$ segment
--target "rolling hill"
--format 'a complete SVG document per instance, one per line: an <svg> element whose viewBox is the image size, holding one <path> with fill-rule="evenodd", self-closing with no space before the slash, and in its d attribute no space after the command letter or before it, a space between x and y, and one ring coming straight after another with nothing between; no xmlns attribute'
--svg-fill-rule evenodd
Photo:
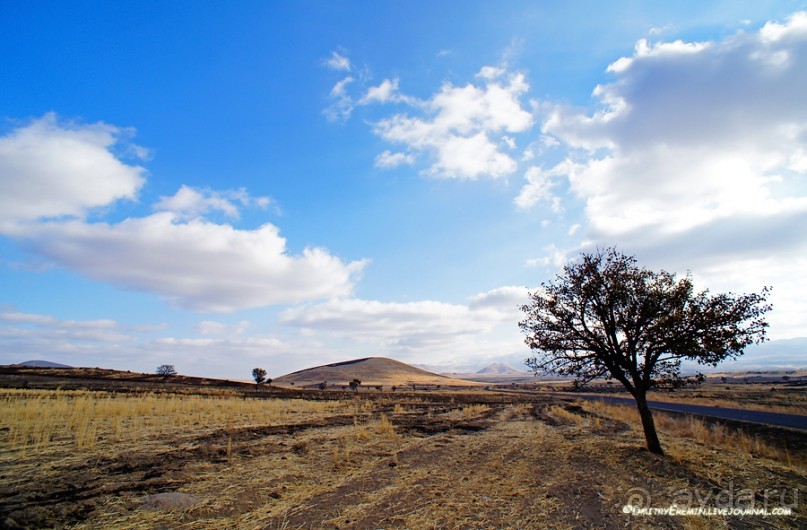
<svg viewBox="0 0 807 530"><path fill-rule="evenodd" d="M377 386L382 385L387 389L392 386L409 387L414 384L419 387L477 387L483 384L478 382L457 379L433 373L392 359L380 357L370 357L320 366L295 372L274 379L271 385L286 386L293 386L297 388L315 387L323 382L327 382L329 388L346 386L354 379L360 380L362 386Z"/></svg>
<svg viewBox="0 0 807 530"><path fill-rule="evenodd" d="M18 364L17 366L31 367L54 368L74 368L71 366L62 364L54 362L42 360L30 360Z"/></svg>

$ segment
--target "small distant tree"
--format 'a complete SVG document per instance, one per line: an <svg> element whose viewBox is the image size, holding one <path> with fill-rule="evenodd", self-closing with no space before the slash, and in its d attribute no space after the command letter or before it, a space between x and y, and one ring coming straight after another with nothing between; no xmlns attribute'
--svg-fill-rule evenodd
<svg viewBox="0 0 807 530"><path fill-rule="evenodd" d="M566 266L554 282L547 282L530 295L529 303L521 308L527 317L519 323L527 345L539 354L525 362L535 372L574 376L579 385L600 377L617 379L634 397L641 418L648 450L653 453L663 454L647 399L647 392L661 382L669 383L680 379L681 361L686 360L713 366L726 359L740 356L748 344L764 342L767 324L762 315L772 308L766 301L769 291L767 287L759 294L709 294L707 290L696 294L690 275L680 279L665 271L655 272L638 266L636 259L610 248L581 255L580 259Z"/></svg>
<svg viewBox="0 0 807 530"><path fill-rule="evenodd" d="M174 365L163 364L163 365L158 366L156 370L156 374L162 377L164 381L173 376L178 374L174 366Z"/></svg>
<svg viewBox="0 0 807 530"><path fill-rule="evenodd" d="M252 371L252 376L256 383L256 385L259 385L266 381L267 371L262 368L254 368Z"/></svg>
<svg viewBox="0 0 807 530"><path fill-rule="evenodd" d="M327 389L327 381L322 381L324 382L319 383L318 388L323 391Z"/></svg>
<svg viewBox="0 0 807 530"><path fill-rule="evenodd" d="M349 384L350 388L355 392L357 392L360 385L361 385L361 381L358 379L353 379Z"/></svg>

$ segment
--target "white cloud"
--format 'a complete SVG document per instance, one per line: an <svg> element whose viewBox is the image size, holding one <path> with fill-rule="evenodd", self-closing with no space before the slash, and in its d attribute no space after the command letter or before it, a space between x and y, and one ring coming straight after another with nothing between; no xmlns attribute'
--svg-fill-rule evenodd
<svg viewBox="0 0 807 530"><path fill-rule="evenodd" d="M349 58L345 55L337 51L332 51L330 58L325 61L326 66L331 69L339 71L351 71L351 63Z"/></svg>
<svg viewBox="0 0 807 530"><path fill-rule="evenodd" d="M233 324L227 324L215 321L204 320L198 323L195 328L201 335L210 336L236 336L243 335L251 326L251 322L243 320Z"/></svg>
<svg viewBox="0 0 807 530"><path fill-rule="evenodd" d="M353 112L354 104L352 97L347 92L347 86L355 80L349 76L335 83L330 93L329 98L333 100L332 104L326 108L323 112L328 120L333 121L344 121L348 119Z"/></svg>
<svg viewBox="0 0 807 530"><path fill-rule="evenodd" d="M772 21L767 22L760 31L760 37L762 42L766 44L771 44L780 42L787 39L802 40L805 32L807 32L807 12L797 12L792 15L787 23L784 24Z"/></svg>
<svg viewBox="0 0 807 530"><path fill-rule="evenodd" d="M494 310L500 315L502 320L510 320L515 323L521 315L520 307L524 305L528 302L528 289L524 287L514 286L505 286L475 295L470 299L469 308L473 310L483 309Z"/></svg>
<svg viewBox="0 0 807 530"><path fill-rule="evenodd" d="M120 129L104 124L84 126L60 125L52 114L43 118L0 139L0 184L3 188L0 233L17 240L24 248L57 264L94 279L108 282L130 289L156 293L174 305L202 311L225 311L349 295L366 261L345 262L321 248L310 247L295 255L289 252L278 228L268 223L254 230L238 229L228 224L218 224L203 218L206 213L219 212L231 218L238 218L239 206L268 206L269 197L252 198L244 189L219 192L182 186L174 196L161 198L154 207L159 211L149 216L130 218L116 224L88 222L81 216L89 207L109 207L122 198L135 200L143 181L144 169L124 165L110 150Z"/></svg>
<svg viewBox="0 0 807 530"><path fill-rule="evenodd" d="M494 66L483 66L480 70L475 76L488 80L493 80L497 78L502 77L506 72L505 68Z"/></svg>
<svg viewBox="0 0 807 530"><path fill-rule="evenodd" d="M104 343L127 341L133 338L123 332L117 322L107 319L82 321L70 320L61 320L50 316L31 313L12 312L0 312L0 322L13 326L13 330L7 327L0 329L0 334L6 339L12 336L21 337L32 335L63 341L95 341Z"/></svg>
<svg viewBox="0 0 807 530"><path fill-rule="evenodd" d="M393 168L402 165L412 165L415 161L415 157L409 153L400 153L402 152L393 153L388 150L386 150L378 155L375 160L375 166L381 168Z"/></svg>
<svg viewBox="0 0 807 530"><path fill-rule="evenodd" d="M163 196L154 206L154 210L170 212L183 219L190 219L200 217L210 212L218 211L231 218L237 219L240 214L238 204L245 206L254 205L264 209L272 202L269 197L252 198L244 188L219 192L207 189L201 190L182 185L175 195L169 197Z"/></svg>
<svg viewBox="0 0 807 530"><path fill-rule="evenodd" d="M483 176L499 177L512 173L517 168L517 163L509 156L501 152L484 131L469 137L453 135L445 139L439 147L439 157L427 173L433 176L443 178L459 178L476 179Z"/></svg>
<svg viewBox="0 0 807 530"><path fill-rule="evenodd" d="M616 60L608 69L615 79L594 89L601 106L593 114L558 105L543 124L543 131L561 141L568 151L566 160L542 172L567 178L572 192L584 201L591 244L617 244L643 261L681 272L688 268L728 289L737 290L739 284L755 291L772 283L774 307L797 308L807 292L792 281L793 268L763 264L767 258L783 263L801 263L807 251L807 185L807 106L804 99L807 88L807 13L797 13L784 23L769 22L760 31L737 34L720 41L695 43L638 43L632 56ZM545 179L529 179L517 201L524 208L538 203L548 194ZM781 323L770 331L775 338L792 335L794 328L775 316ZM739 278L754 278L753 286ZM733 285L719 279L736 278Z"/></svg>
<svg viewBox="0 0 807 530"><path fill-rule="evenodd" d="M417 99L401 93L399 89L399 80L396 78L391 80L387 79L377 86L371 87L367 90L366 94L359 100L359 104L364 105L374 103L397 103L401 102L413 105L420 105L421 103Z"/></svg>
<svg viewBox="0 0 807 530"><path fill-rule="evenodd" d="M84 216L90 209L105 206L119 199L134 200L145 179L145 171L142 167L125 164L114 155L113 149L120 147L129 131L99 122L92 124L60 123L55 114L51 113L18 128L0 138L0 224L35 220L40 218L70 216Z"/></svg>
<svg viewBox="0 0 807 530"><path fill-rule="evenodd" d="M560 198L551 191L557 184L557 178L563 174L563 166L556 167L549 171L545 171L541 167L535 166L531 166L524 175L528 183L523 186L519 194L514 200L515 204L520 208L525 209L529 209L540 203L544 203L548 204L551 210L556 213L562 210Z"/></svg>
<svg viewBox="0 0 807 530"><path fill-rule="evenodd" d="M548 253L544 256L539 258L532 258L527 261L527 266L531 267L540 266L546 267L550 266L556 269L560 269L570 261L569 251L560 249L555 244L551 244L544 247L544 250Z"/></svg>
<svg viewBox="0 0 807 530"><path fill-rule="evenodd" d="M12 234L31 250L53 260L59 265L79 272L89 277L131 289L157 293L172 304L196 310L226 312L240 309L346 295L350 293L355 278L365 266L365 261L344 262L321 248L307 248L299 255L290 255L277 227L267 224L255 230L240 230L228 225L215 224L198 218L183 223L170 212L160 212L144 218L130 218L118 224L71 222L38 224L24 227Z"/></svg>
<svg viewBox="0 0 807 530"><path fill-rule="evenodd" d="M422 116L399 114L378 121L374 126L374 132L386 141L406 145L412 153L423 154L432 158L427 174L440 178L454 178L475 179L486 176L497 177L508 175L516 170L517 162L500 150L499 145L514 145L515 140L506 134L521 133L533 126L533 115L522 107L520 98L529 88L522 73L506 76L504 70L485 66L478 76L485 82L481 87L469 83L461 88L447 83L429 101L419 102L418 108L422 110ZM408 97L397 92L397 81L377 86L373 97L375 101L404 100ZM503 82L496 81L505 77Z"/></svg>
<svg viewBox="0 0 807 530"><path fill-rule="evenodd" d="M335 299L316 305L291 308L282 312L278 318L281 323L309 331L369 343L375 351L413 359L432 360L461 352L490 355L491 347L501 350L518 351L520 347L520 338L516 324L519 315L518 306L526 302L526 289L518 287L503 287L473 296L468 305L452 304L433 301L394 303L357 299Z"/></svg>

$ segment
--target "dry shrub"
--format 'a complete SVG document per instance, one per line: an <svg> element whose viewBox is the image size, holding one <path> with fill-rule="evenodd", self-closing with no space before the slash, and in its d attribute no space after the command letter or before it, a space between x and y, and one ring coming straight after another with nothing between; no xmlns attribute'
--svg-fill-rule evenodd
<svg viewBox="0 0 807 530"><path fill-rule="evenodd" d="M467 405L469 406L462 407L462 411L460 411L460 415L465 419L474 418L481 416L489 411L490 411L490 407L486 405Z"/></svg>
<svg viewBox="0 0 807 530"><path fill-rule="evenodd" d="M560 422L566 424L581 425L585 423L585 419L582 415L576 414L561 406L557 405L552 405L546 409L546 413Z"/></svg>

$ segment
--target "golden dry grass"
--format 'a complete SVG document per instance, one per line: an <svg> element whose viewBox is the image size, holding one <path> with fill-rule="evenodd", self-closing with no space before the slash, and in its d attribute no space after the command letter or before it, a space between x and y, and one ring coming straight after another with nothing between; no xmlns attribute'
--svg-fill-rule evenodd
<svg viewBox="0 0 807 530"><path fill-rule="evenodd" d="M72 446L78 449L92 448L102 441L116 444L139 443L142 439L199 432L207 429L226 428L231 429L258 424L268 424L308 416L320 416L341 410L355 410L355 404L345 402L263 399L209 395L120 394L101 392L71 391L48 391L1 389L0 394L0 428L7 428L6 448L22 453L46 451L58 445Z"/></svg>
<svg viewBox="0 0 807 530"><path fill-rule="evenodd" d="M675 439L688 438L715 448L751 456L761 456L772 459L791 468L801 470L807 469L807 461L801 455L792 455L786 447L775 446L766 442L759 437L747 434L714 422L710 423L693 416L677 416L656 412L653 419L657 429L662 435ZM629 424L637 431L641 431L641 424L638 412L634 406L609 404L601 401L585 402L585 409Z"/></svg>
<svg viewBox="0 0 807 530"><path fill-rule="evenodd" d="M734 383L726 384L714 382L709 382L697 387L672 392L656 391L649 394L648 399L662 401L755 410L793 414L807 415L807 387L790 386L781 383L759 384L752 384Z"/></svg>
<svg viewBox="0 0 807 530"><path fill-rule="evenodd" d="M404 528L408 529L525 528L726 528L734 524L728 518L642 519L621 514L630 490L640 485L653 495L653 504L663 506L679 488L703 490L732 484L757 490L776 485L792 489L807 484L805 472L762 454L754 458L731 444L718 446L667 430L661 431L669 457L658 457L645 452L640 431L621 424L634 420L619 410L582 408L554 402L502 404L434 401L353 400L337 402L311 402L300 400L255 400L227 397L43 393L25 391L0 394L2 413L15 408L18 437L24 422L39 422L54 433L48 443L35 447L34 427L29 428L26 453L22 454L23 439L0 430L4 491L34 489L33 484L73 485L95 493L90 511L71 520L76 529L181 529ZM139 499L155 491L182 491L198 498L196 505L177 511L145 511ZM795 517L744 521L748 528L800 528L805 520L801 511ZM95 444L78 447L78 420L66 420L72 416L92 418L96 428ZM123 425L139 426L138 435L115 442L115 419L120 416ZM59 513L70 513L65 499L54 498ZM60 414L46 412L58 401ZM439 426L425 434L419 426ZM287 428L261 429L268 424Z"/></svg>

